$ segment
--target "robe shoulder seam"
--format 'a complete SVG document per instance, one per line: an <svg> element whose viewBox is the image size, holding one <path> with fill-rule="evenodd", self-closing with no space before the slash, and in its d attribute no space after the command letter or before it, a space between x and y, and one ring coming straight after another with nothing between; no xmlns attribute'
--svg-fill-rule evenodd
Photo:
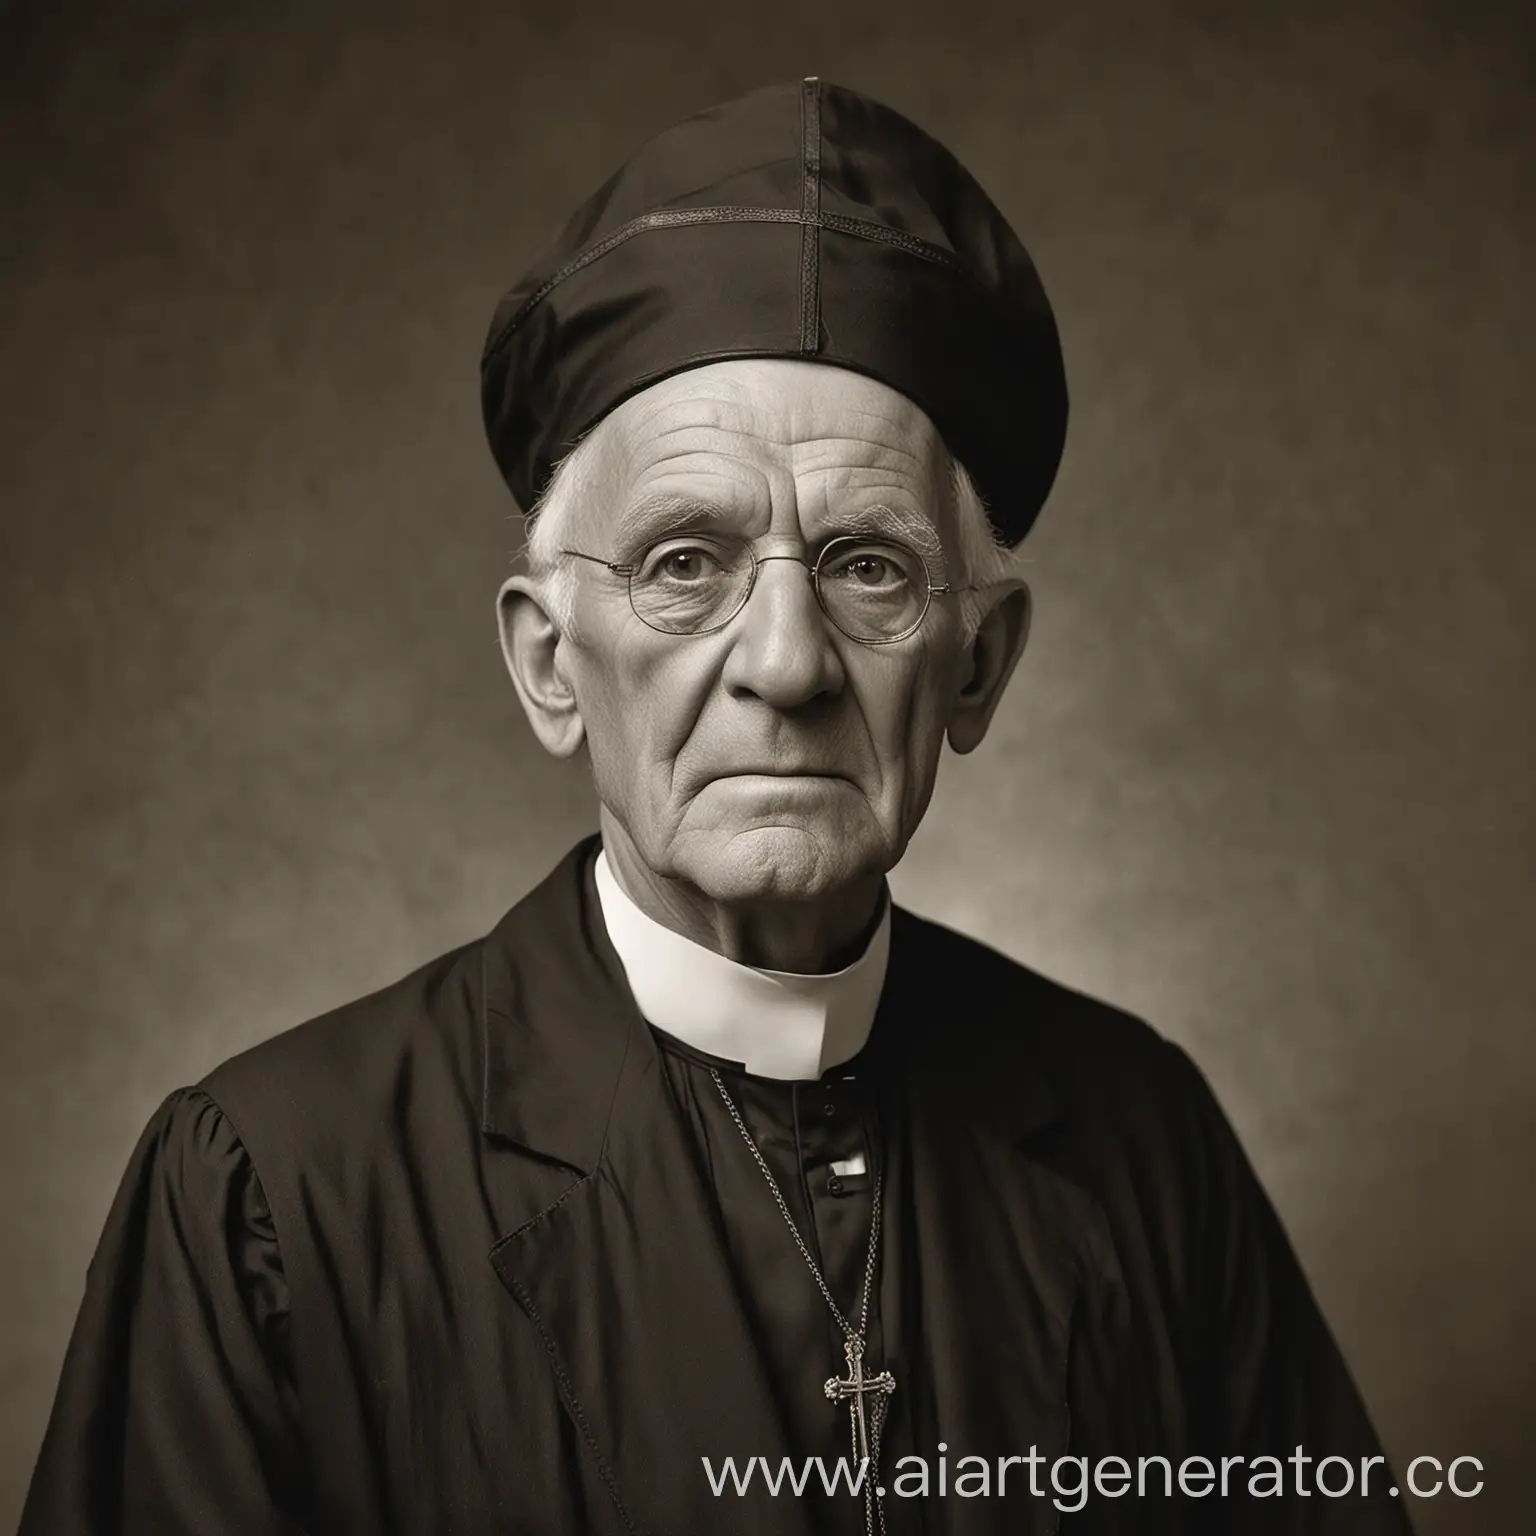
<svg viewBox="0 0 1536 1536"><path fill-rule="evenodd" d="M284 1268L283 1247L278 1208L262 1176L261 1168L236 1119L210 1090L199 1083L176 1090L166 1102L178 1099L185 1101L194 1097L205 1102L226 1124L246 1164L250 1179L254 1181L272 1228L272 1236L264 1239L272 1248L280 1268Z"/></svg>

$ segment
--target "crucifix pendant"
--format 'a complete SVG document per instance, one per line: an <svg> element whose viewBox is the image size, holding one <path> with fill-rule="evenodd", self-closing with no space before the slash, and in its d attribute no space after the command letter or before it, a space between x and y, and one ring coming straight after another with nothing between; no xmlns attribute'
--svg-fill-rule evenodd
<svg viewBox="0 0 1536 1536"><path fill-rule="evenodd" d="M864 1370L864 1350L862 1341L849 1338L844 1346L848 1371L847 1377L830 1377L824 1384L824 1394L832 1402L847 1402L849 1407L854 1461L856 1466L867 1464L872 1471L878 1464L880 1442L890 1395L897 1389L894 1377L887 1369L866 1377Z"/></svg>

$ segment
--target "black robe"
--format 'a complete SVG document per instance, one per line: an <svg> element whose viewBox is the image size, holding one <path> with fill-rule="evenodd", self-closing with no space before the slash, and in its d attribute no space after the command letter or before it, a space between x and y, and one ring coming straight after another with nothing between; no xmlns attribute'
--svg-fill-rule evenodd
<svg viewBox="0 0 1536 1536"><path fill-rule="evenodd" d="M168 1099L140 1139L98 1248L22 1522L22 1536L296 1536L451 1536L745 1532L804 1536L808 1509L790 1494L713 1492L701 1458L780 1458L809 1449L772 1386L707 1162L667 1083L660 1042L635 1009L594 900L589 840L489 934L377 994L265 1042ZM928 1498L887 1498L892 1532L1362 1533L1401 1536L1409 1527L1383 1466L1372 1468L1370 1499L1322 1497L1312 1485L1318 1458L1378 1455L1370 1423L1273 1212L1204 1081L1183 1053L1136 1020L1049 982L972 941L897 909L889 969L869 1049L879 1066L887 1243L879 1281L880 1351L899 1379L902 1451L928 1457ZM1247 1464L1233 1464L1228 1497L1168 1495L1155 1462L1144 1495L1078 1497L1052 1491L1054 1457L1145 1457L1289 1457L1302 1448L1308 1496L1248 1498ZM999 1457L1040 1455L1039 1498L1017 1463L999 1492ZM835 1364L820 1354L805 1365L817 1381Z"/></svg>

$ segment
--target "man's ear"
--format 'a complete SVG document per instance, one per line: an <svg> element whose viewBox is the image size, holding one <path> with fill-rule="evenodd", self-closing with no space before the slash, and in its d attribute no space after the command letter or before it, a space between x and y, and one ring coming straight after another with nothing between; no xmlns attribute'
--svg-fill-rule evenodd
<svg viewBox="0 0 1536 1536"><path fill-rule="evenodd" d="M1027 584L1017 578L988 591L989 607L981 620L969 650L970 671L954 700L947 730L950 746L959 754L969 753L980 745L1007 684L1027 642L1032 614L1032 598Z"/></svg>
<svg viewBox="0 0 1536 1536"><path fill-rule="evenodd" d="M498 625L503 656L529 723L544 748L559 759L573 756L584 743L584 726L574 692L562 668L560 652L561 630L548 608L539 582L522 574L508 578L498 593Z"/></svg>

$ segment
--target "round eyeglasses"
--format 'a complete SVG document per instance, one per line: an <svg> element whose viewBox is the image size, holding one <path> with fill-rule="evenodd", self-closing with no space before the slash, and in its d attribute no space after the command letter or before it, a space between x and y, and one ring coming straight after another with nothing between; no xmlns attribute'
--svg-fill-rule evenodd
<svg viewBox="0 0 1536 1536"><path fill-rule="evenodd" d="M921 625L934 595L974 589L931 582L925 562L916 552L899 542L853 535L836 537L823 546L813 563L794 555L757 555L747 543L693 535L661 539L632 562L614 562L575 549L561 549L564 555L592 562L627 580L630 603L637 617L652 629L668 635L695 636L722 630L744 608L753 590L760 565L771 559L791 560L808 568L818 604L832 624L848 638L866 645L890 644L909 637Z"/></svg>

